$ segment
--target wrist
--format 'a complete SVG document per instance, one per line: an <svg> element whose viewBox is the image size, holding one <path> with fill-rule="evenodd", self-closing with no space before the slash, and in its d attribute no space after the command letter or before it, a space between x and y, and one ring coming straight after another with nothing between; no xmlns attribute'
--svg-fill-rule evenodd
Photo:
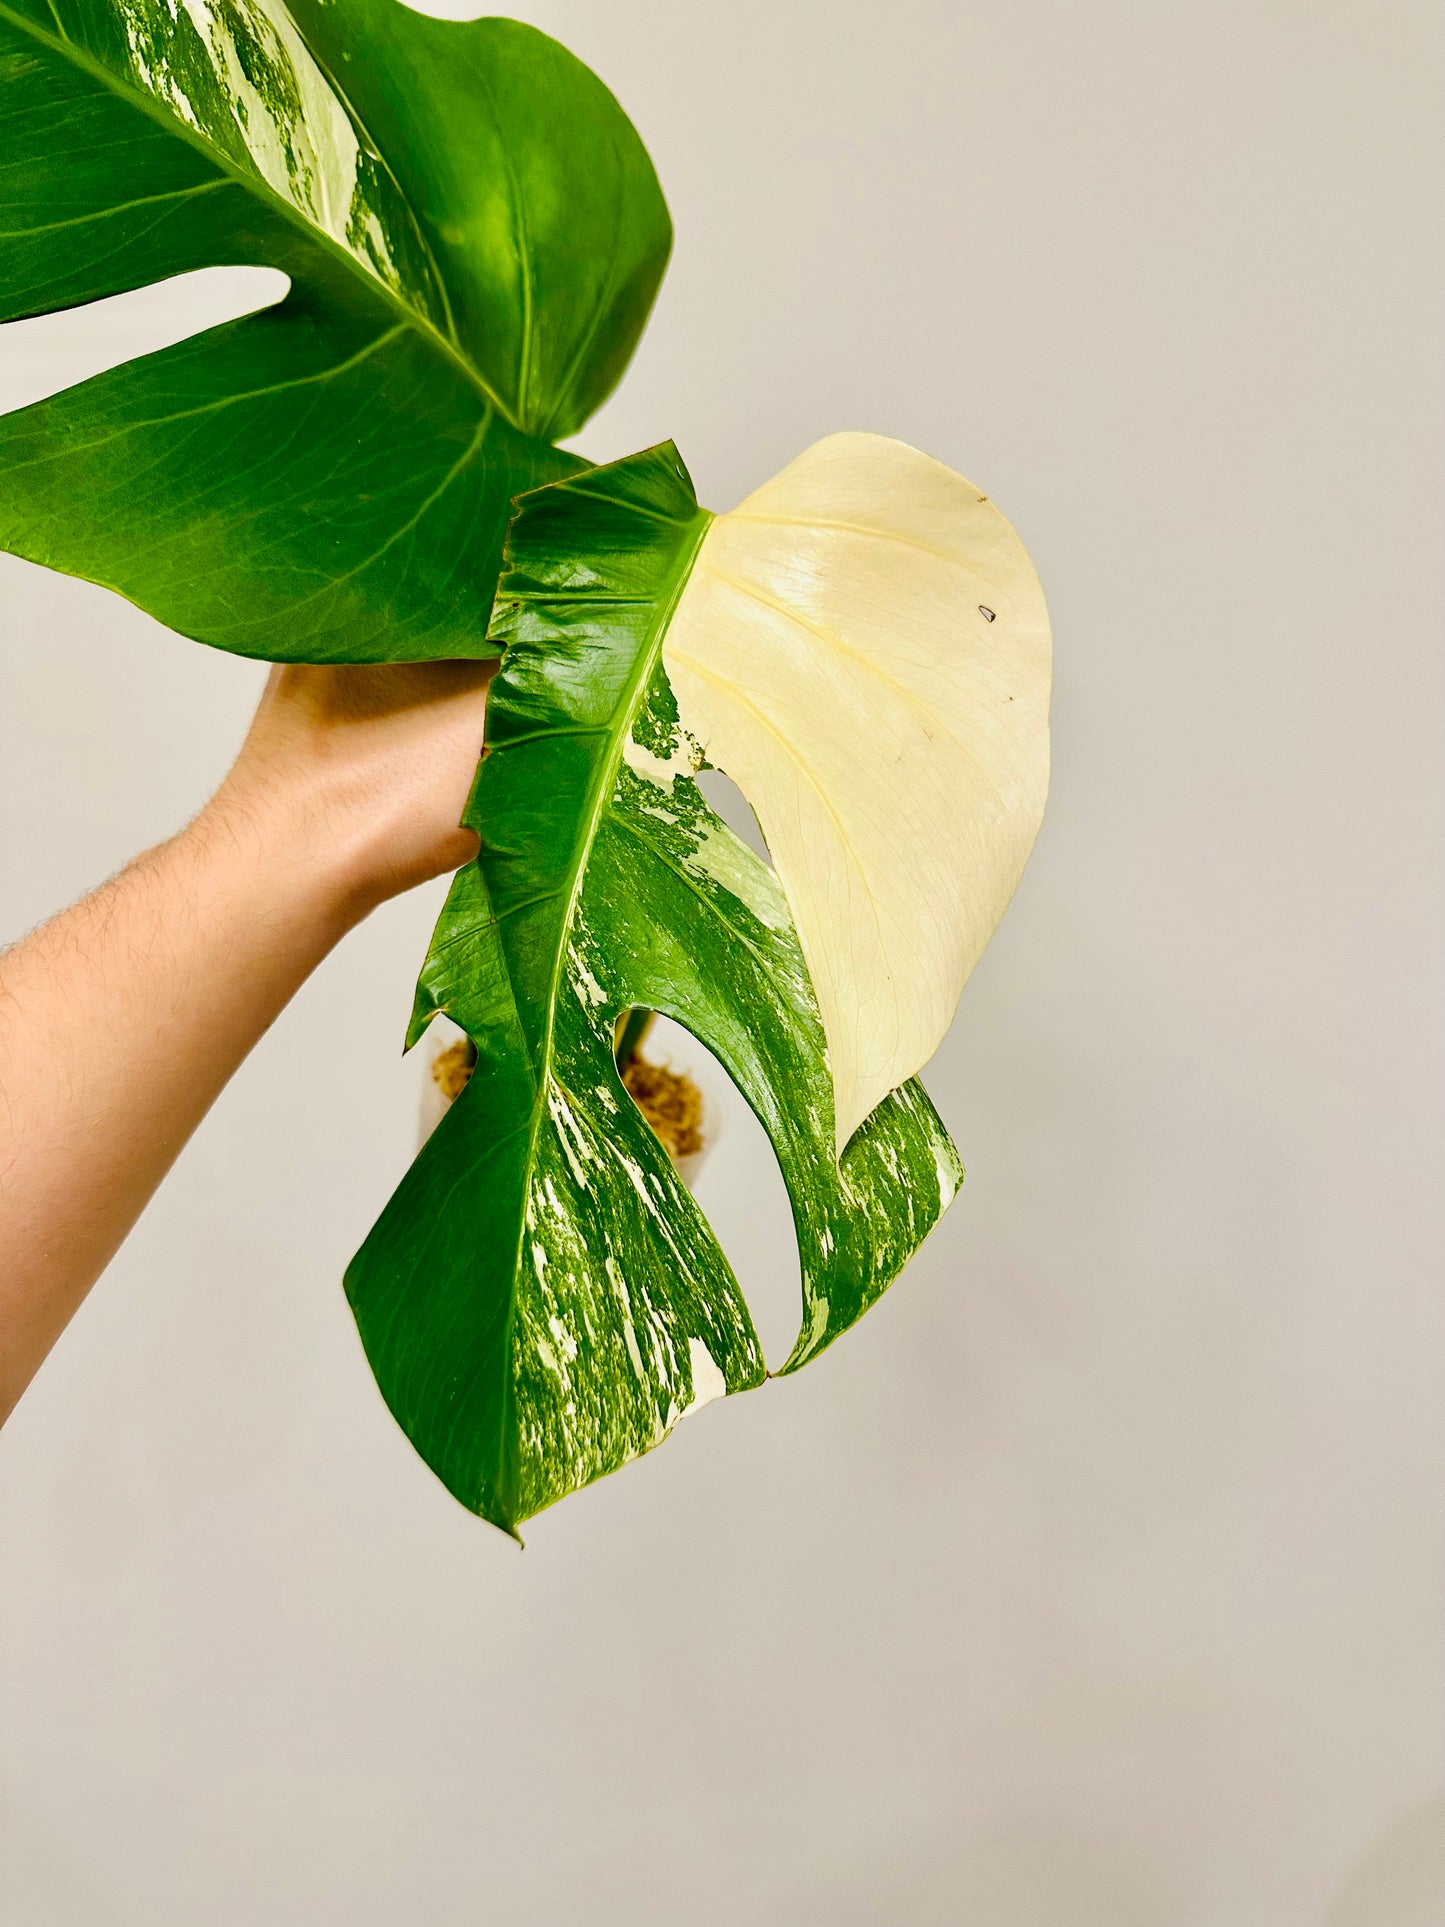
<svg viewBox="0 0 1445 1927"><path fill-rule="evenodd" d="M328 948L369 913L378 898L369 887L364 854L341 817L300 783L256 784L239 781L235 771L182 834L209 867L222 866L232 886L255 900L268 919L303 925L323 948Z"/></svg>

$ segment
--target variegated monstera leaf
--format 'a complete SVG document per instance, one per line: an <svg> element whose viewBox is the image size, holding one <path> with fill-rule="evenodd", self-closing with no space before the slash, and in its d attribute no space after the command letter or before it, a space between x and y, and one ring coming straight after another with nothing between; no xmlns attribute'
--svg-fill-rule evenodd
<svg viewBox="0 0 1445 1927"><path fill-rule="evenodd" d="M803 1275L803 1326L784 1372L815 1358L878 1298L954 1196L962 1167L915 1074L942 1038L964 980L1006 906L1038 828L1047 780L1048 629L1041 591L1017 535L972 484L914 450L869 435L823 441L729 516L706 513L671 445L529 494L514 521L491 633L506 653L490 697L486 755L468 814L483 851L456 879L423 976L412 1036L444 1010L474 1039L478 1067L348 1271L347 1289L384 1396L418 1448L463 1503L506 1528L657 1443L686 1412L766 1376L760 1345L739 1288L703 1218L619 1080L612 1046L617 1017L638 1006L669 1013L717 1054L770 1134L792 1201ZM693 777L706 762L728 771L754 807L776 867L759 860L711 811Z"/></svg>
<svg viewBox="0 0 1445 1927"><path fill-rule="evenodd" d="M604 85L551 39L511 20L436 21L389 0L0 0L0 321L67 308L212 265L247 264L282 269L292 284L286 300L0 420L0 547L115 588L177 630L228 650L279 661L409 660L482 655L511 496L586 465L551 444L577 429L616 382L642 328L671 244L667 211L643 146Z"/></svg>

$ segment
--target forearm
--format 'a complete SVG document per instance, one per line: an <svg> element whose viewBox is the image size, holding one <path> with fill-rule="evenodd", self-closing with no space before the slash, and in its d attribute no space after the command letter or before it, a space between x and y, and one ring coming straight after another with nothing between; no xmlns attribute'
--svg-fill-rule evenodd
<svg viewBox="0 0 1445 1927"><path fill-rule="evenodd" d="M273 669L241 754L221 790L190 828L0 957L0 1419L1 1423L227 1080L321 958L375 903L466 861L478 847L474 833L457 827L482 744L488 663L431 663Z"/></svg>
<svg viewBox="0 0 1445 1927"><path fill-rule="evenodd" d="M360 913L321 849L227 800L224 795L189 827L0 957L0 1422L7 1415L81 1300L105 1267L216 1096L301 983Z"/></svg>

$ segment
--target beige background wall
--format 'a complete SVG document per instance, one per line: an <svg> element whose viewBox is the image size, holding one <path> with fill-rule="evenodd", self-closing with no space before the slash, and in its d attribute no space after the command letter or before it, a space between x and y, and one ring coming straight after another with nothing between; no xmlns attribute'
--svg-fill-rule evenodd
<svg viewBox="0 0 1445 1927"><path fill-rule="evenodd" d="M986 485L1026 535L1052 599L1058 646L1056 787L1038 854L928 1079L971 1168L947 1225L861 1330L798 1380L705 1412L660 1453L533 1524L525 1555L460 1511L411 1454L372 1389L338 1276L407 1159L417 1075L396 1050L436 893L387 908L329 963L240 1075L26 1400L0 1446L0 1920L8 1927L653 1927L1423 1927L1442 1918L1441 1334L1439 46L1426 0L1018 1L543 0L525 9L607 77L651 144L679 225L675 266L634 372L581 445L608 457L671 434L720 508L826 430L858 426L910 438ZM243 727L259 672L175 639L103 592L0 558L0 936L13 936L185 819L217 778ZM235 276L0 335L0 401L10 406L248 302ZM793 1286L779 1185L756 1133L733 1117L706 1177L708 1203L777 1346Z"/></svg>

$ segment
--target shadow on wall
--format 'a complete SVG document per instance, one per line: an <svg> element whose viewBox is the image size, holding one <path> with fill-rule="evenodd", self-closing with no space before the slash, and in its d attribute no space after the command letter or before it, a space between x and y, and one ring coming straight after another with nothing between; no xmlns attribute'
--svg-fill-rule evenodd
<svg viewBox="0 0 1445 1927"><path fill-rule="evenodd" d="M1322 1927L1437 1927L1445 1917L1445 1799L1444 1795L1398 1817L1358 1859L1325 1912Z"/></svg>
<svg viewBox="0 0 1445 1927"><path fill-rule="evenodd" d="M809 1894L794 1896L785 1916L800 1927L968 1927L1177 1927L1195 1916L1189 1893L1179 1883L1179 1868L1151 1857L1137 1839L1108 1843L1080 1836L1044 1835L1013 1829L984 1839L934 1833L905 1842L827 1879ZM1445 1800L1443 1796L1401 1813L1354 1862L1320 1917L1320 1927L1440 1927L1445 1918Z"/></svg>
<svg viewBox="0 0 1445 1927"><path fill-rule="evenodd" d="M831 1877L807 1896L795 1896L785 1916L799 1927L961 1927L1177 1927L1191 1916L1187 1896L1179 1889L1176 1871L1153 1859L1137 1839L1108 1843L1078 1835L1041 1834L1013 1828L986 1838L936 1833L894 1846L890 1852Z"/></svg>

